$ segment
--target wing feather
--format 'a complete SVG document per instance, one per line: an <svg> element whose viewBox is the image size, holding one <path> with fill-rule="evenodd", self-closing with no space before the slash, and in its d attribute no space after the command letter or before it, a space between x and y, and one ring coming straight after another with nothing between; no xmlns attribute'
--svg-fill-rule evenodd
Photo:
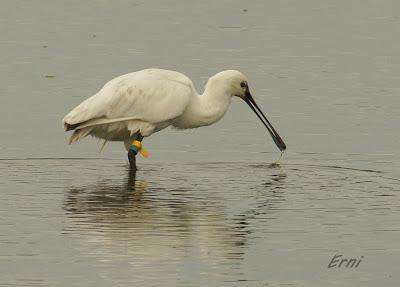
<svg viewBox="0 0 400 287"><path fill-rule="evenodd" d="M190 101L190 97L195 91L193 84L190 79L180 73L171 71L156 69L147 69L117 77L106 84L98 93L84 101L64 117L63 121L66 128L71 127L78 129L100 124L130 120L134 119L152 123L158 123L167 121L175 118L183 113Z"/></svg>

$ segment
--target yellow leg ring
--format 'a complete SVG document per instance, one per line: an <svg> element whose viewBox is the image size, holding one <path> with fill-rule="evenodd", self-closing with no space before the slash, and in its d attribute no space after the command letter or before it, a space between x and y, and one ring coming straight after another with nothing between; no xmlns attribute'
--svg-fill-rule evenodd
<svg viewBox="0 0 400 287"><path fill-rule="evenodd" d="M147 158L150 154L146 149L144 149L141 142L137 140L134 140L131 145L132 146L136 147L139 152L145 157Z"/></svg>

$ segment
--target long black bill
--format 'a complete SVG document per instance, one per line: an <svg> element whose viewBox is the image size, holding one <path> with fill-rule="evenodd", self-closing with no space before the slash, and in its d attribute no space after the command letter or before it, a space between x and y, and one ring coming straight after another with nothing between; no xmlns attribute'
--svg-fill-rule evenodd
<svg viewBox="0 0 400 287"><path fill-rule="evenodd" d="M274 141L277 146L280 150L282 152L286 149L286 145L282 139L273 127L264 114L258 106L255 101L251 95L249 91L247 91L244 99L260 120L267 129Z"/></svg>

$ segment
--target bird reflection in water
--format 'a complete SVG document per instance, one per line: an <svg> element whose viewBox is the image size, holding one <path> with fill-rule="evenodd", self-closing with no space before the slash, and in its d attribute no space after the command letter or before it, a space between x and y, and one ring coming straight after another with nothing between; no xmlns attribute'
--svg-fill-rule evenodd
<svg viewBox="0 0 400 287"><path fill-rule="evenodd" d="M246 237L249 232L247 218L243 215L230 218L224 213L223 200L216 200L200 192L193 192L186 188L180 188L168 189L160 187L151 186L145 181L136 181L131 173L122 185L111 181L100 181L93 185L81 187L72 187L67 191L63 206L66 213L66 218L64 226L64 234L78 238L87 238L89 242L96 242L96 248L100 247L105 256L130 256L136 265L156 264L163 260L180 262L195 256L191 259L211 265L225 263L238 263L243 257L246 244Z"/></svg>

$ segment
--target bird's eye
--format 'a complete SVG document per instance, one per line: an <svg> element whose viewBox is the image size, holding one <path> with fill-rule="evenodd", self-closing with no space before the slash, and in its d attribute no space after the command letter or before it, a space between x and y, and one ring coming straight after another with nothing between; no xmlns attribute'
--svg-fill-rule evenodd
<svg viewBox="0 0 400 287"><path fill-rule="evenodd" d="M240 86L243 88L247 86L248 85L244 82L241 82Z"/></svg>

